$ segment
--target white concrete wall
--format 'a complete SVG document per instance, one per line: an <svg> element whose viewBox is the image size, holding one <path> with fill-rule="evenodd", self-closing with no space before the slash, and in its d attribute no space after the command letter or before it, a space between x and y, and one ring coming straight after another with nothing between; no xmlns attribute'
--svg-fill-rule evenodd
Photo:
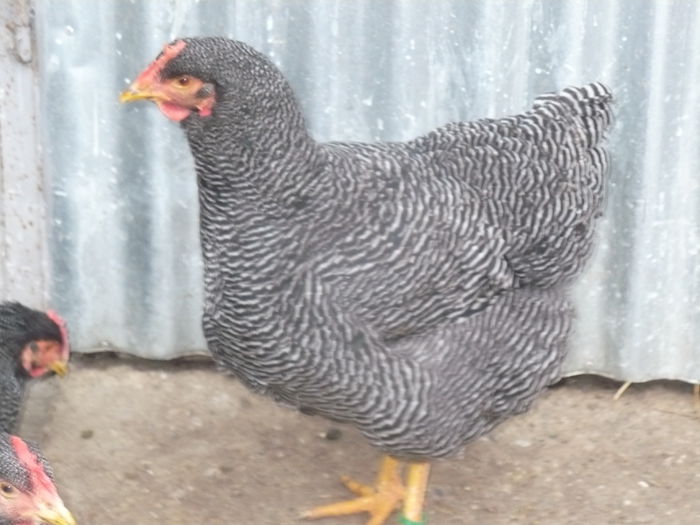
<svg viewBox="0 0 700 525"><path fill-rule="evenodd" d="M37 73L35 47L32 39L30 1L14 0L0 4L0 299L15 299L37 307L45 306L48 299L46 276L47 267L45 234L47 195L39 163L40 158L37 137Z"/></svg>

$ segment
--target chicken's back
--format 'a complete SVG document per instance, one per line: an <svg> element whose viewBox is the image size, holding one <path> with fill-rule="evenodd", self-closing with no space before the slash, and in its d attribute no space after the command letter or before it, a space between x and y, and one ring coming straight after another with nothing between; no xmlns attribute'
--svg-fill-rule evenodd
<svg viewBox="0 0 700 525"><path fill-rule="evenodd" d="M609 157L601 143L612 120L612 95L607 87L598 82L581 87L570 87L560 92L537 97L531 111L510 117L451 124L409 143L408 147L438 166L441 173L460 178L480 195L488 221L497 225L505 236L508 247L505 256L521 285L550 286L566 281L579 272L587 258L592 242L596 219L601 216L606 180L609 170Z"/></svg>
<svg viewBox="0 0 700 525"><path fill-rule="evenodd" d="M328 169L342 184L342 198L327 198L333 205L329 215L314 223L313 260L320 278L331 281L344 302L358 315L372 324L383 339L389 342L474 314L492 303L504 291L528 287L548 288L568 283L582 268L590 251L597 218L601 216L609 161L600 141L611 120L611 93L602 84L593 84L538 98L532 110L517 116L449 124L409 143L333 143L323 146L330 160Z"/></svg>

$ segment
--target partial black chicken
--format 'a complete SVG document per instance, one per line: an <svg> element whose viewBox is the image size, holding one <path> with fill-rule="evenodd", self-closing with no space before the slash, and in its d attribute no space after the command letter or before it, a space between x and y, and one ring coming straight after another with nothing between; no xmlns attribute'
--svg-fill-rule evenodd
<svg viewBox="0 0 700 525"><path fill-rule="evenodd" d="M66 375L69 356L69 348L67 332L64 321L54 312L50 311L46 313L31 309L17 302L2 302L0 306L0 431L12 432L19 414L25 386L30 379L40 377L50 372L54 372L61 376Z"/></svg>
<svg viewBox="0 0 700 525"><path fill-rule="evenodd" d="M359 498L310 511L309 518L364 511L371 513L370 525L382 524L403 499L403 523L420 524L430 459L450 455L509 416L527 409L540 391L557 378L566 349L572 315L566 289L587 260L603 200L609 162L601 140L611 121L611 92L599 83L538 97L531 111L510 117L449 124L406 143L318 143L310 135L289 84L269 59L243 43L222 38L189 38L169 44L123 95L122 100L152 99L168 118L181 122L195 160L199 190L205 289L204 331L213 356L252 389L308 412L355 424L373 445L386 452L376 489L348 483ZM400 459L408 461L408 484L401 484Z"/></svg>
<svg viewBox="0 0 700 525"><path fill-rule="evenodd" d="M49 464L35 445L25 442L20 438L0 431L0 525L76 525L74 518L64 505L55 487L53 473Z"/></svg>

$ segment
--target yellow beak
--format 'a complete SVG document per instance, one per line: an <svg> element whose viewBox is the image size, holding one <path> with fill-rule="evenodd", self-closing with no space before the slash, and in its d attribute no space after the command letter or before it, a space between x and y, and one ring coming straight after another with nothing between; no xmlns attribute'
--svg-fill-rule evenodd
<svg viewBox="0 0 700 525"><path fill-rule="evenodd" d="M52 508L47 506L42 506L36 516L42 522L51 525L77 525L76 521L68 509L59 501L59 505Z"/></svg>
<svg viewBox="0 0 700 525"><path fill-rule="evenodd" d="M119 99L121 103L131 102L141 100L155 100L163 97L157 93L149 91L148 89L140 89L133 85L128 89L121 93Z"/></svg>
<svg viewBox="0 0 700 525"><path fill-rule="evenodd" d="M48 366L51 371L55 372L59 377L65 377L68 372L68 363L59 361L55 361Z"/></svg>

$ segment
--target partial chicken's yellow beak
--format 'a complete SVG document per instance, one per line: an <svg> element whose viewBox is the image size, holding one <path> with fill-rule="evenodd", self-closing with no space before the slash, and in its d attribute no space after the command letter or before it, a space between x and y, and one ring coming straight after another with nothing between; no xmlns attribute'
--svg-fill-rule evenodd
<svg viewBox="0 0 700 525"><path fill-rule="evenodd" d="M141 100L155 100L163 97L156 92L152 92L147 89L140 89L134 85L129 88L121 93L119 99L121 103L125 103L130 102Z"/></svg>
<svg viewBox="0 0 700 525"><path fill-rule="evenodd" d="M51 525L78 525L75 519L68 509L59 501L59 505L51 507L45 505L41 507L36 515L37 519L44 523Z"/></svg>
<svg viewBox="0 0 700 525"><path fill-rule="evenodd" d="M59 361L55 361L48 366L51 371L55 372L59 377L65 377L68 372L68 363Z"/></svg>

